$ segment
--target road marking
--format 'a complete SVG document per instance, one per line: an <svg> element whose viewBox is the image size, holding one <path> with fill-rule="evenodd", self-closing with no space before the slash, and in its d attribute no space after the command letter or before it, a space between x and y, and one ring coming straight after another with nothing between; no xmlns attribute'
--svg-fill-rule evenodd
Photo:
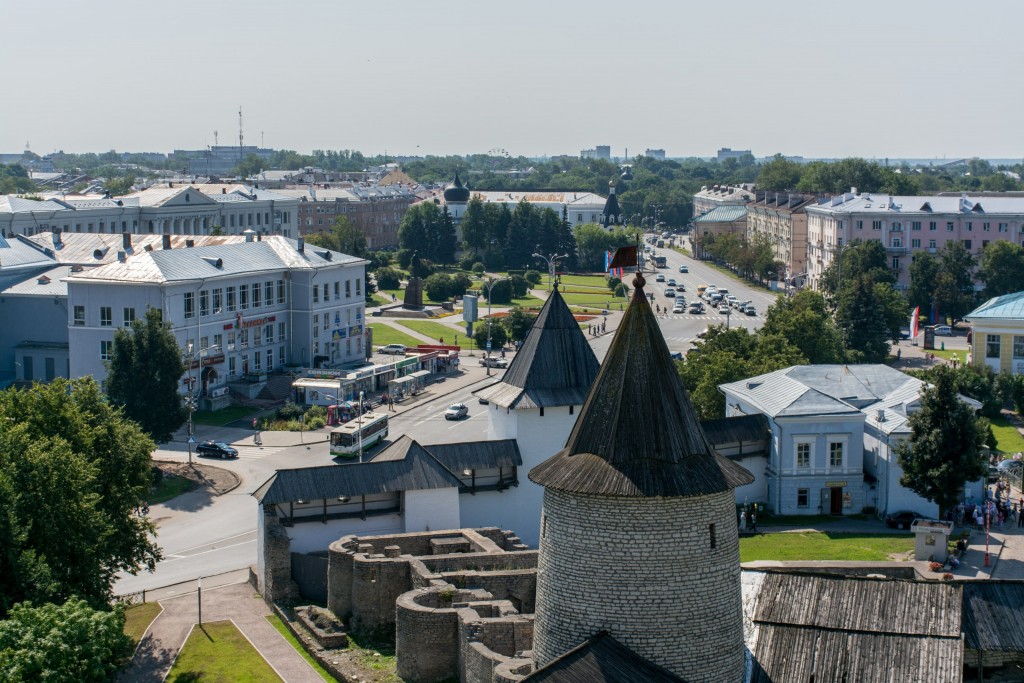
<svg viewBox="0 0 1024 683"><path fill-rule="evenodd" d="M238 543L214 547L204 551L193 553L187 556L179 555L167 556L172 559L164 559L160 564L165 564L174 561L185 559L190 559L201 556L201 555L250 544L256 543L256 539L251 540Z"/></svg>

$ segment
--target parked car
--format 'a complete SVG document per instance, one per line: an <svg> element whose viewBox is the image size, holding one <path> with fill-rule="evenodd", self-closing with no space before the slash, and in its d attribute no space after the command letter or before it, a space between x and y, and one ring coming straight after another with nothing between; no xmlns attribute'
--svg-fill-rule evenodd
<svg viewBox="0 0 1024 683"><path fill-rule="evenodd" d="M506 359L498 357L481 357L479 362L482 366L503 369L508 367L509 361Z"/></svg>
<svg viewBox="0 0 1024 683"><path fill-rule="evenodd" d="M685 309L685 305L677 300L677 302L672 309L672 313L677 314L684 313Z"/></svg>
<svg viewBox="0 0 1024 683"><path fill-rule="evenodd" d="M910 528L911 524L916 520L925 518L924 516L912 511L899 511L886 516L885 521L889 527L901 530Z"/></svg>
<svg viewBox="0 0 1024 683"><path fill-rule="evenodd" d="M382 346L377 349L377 352L381 354L387 354L404 355L408 348L402 344L387 344L389 345Z"/></svg>
<svg viewBox="0 0 1024 683"><path fill-rule="evenodd" d="M698 338L702 339L706 338L710 331L710 327L707 327L696 335Z"/></svg>
<svg viewBox="0 0 1024 683"><path fill-rule="evenodd" d="M223 459L228 458L238 458L238 450L223 442L207 441L199 444L196 448L197 454L201 456L216 457Z"/></svg>
<svg viewBox="0 0 1024 683"><path fill-rule="evenodd" d="M991 466L988 468L988 472L987 481L990 483L998 482L1001 476L1001 471L997 467Z"/></svg>
<svg viewBox="0 0 1024 683"><path fill-rule="evenodd" d="M478 400L479 404L483 405L487 405L489 404L489 400L488 399L483 397L479 397Z"/></svg>
<svg viewBox="0 0 1024 683"><path fill-rule="evenodd" d="M996 468L1002 473L1009 473L1014 472L1019 474L1024 467L1024 462L1020 461L1022 460L1007 459L997 463Z"/></svg>
<svg viewBox="0 0 1024 683"><path fill-rule="evenodd" d="M952 328L948 325L939 325L934 327L934 334L938 336L952 336Z"/></svg>
<svg viewBox="0 0 1024 683"><path fill-rule="evenodd" d="M664 274L659 273L656 277L656 282L665 282L666 278L665 278Z"/></svg>
<svg viewBox="0 0 1024 683"><path fill-rule="evenodd" d="M688 273L688 266L686 265L680 265L679 268L679 272L682 273Z"/></svg>
<svg viewBox="0 0 1024 683"><path fill-rule="evenodd" d="M449 406L444 415L446 420L456 420L468 417L468 407L462 403L457 403Z"/></svg>

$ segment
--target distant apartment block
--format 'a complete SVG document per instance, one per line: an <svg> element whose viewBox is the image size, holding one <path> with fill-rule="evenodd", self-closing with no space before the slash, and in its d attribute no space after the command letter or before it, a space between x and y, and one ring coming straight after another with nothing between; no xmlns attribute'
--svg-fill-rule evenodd
<svg viewBox="0 0 1024 683"><path fill-rule="evenodd" d="M657 160L665 160L666 156L664 149L651 149L649 148L645 150L644 155L648 157L653 158Z"/></svg>
<svg viewBox="0 0 1024 683"><path fill-rule="evenodd" d="M748 155L752 155L751 150L733 150L730 148L720 148L717 153L717 158L719 162L721 162L729 158L739 158Z"/></svg>
<svg viewBox="0 0 1024 683"><path fill-rule="evenodd" d="M889 256L890 266L897 275L897 289L907 289L910 281L909 267L914 255L923 252L936 254L950 241L960 241L968 252L977 257L988 244L997 240L1011 241L1024 246L1024 196L971 196L966 193L956 196L896 196L874 193L859 193L852 187L849 193L821 199L805 208L808 218L807 241L808 284L816 288L823 273L846 245L855 240L874 240L883 244Z"/></svg>
<svg viewBox="0 0 1024 683"><path fill-rule="evenodd" d="M591 158L596 159L611 160L611 148L607 145L599 145L592 149L581 150L580 157L584 159L589 159Z"/></svg>
<svg viewBox="0 0 1024 683"><path fill-rule="evenodd" d="M817 198L813 195L785 192L770 192L758 191L756 200L747 204L746 225L747 239L752 242L761 238L766 239L771 248L775 260L785 264L785 278L792 284L801 285L806 276L806 263L807 221L806 207L814 203Z"/></svg>
<svg viewBox="0 0 1024 683"><path fill-rule="evenodd" d="M295 189L281 189L275 191L298 200L298 214L300 235L330 230L337 217L345 216L354 228L361 230L365 236L370 250L398 246L398 231L402 218L411 204L418 200L413 189L405 185L390 185L356 186L344 188L331 187L323 188L308 187Z"/></svg>
<svg viewBox="0 0 1024 683"><path fill-rule="evenodd" d="M703 186L700 191L693 196L693 216L696 217L721 206L734 206L747 204L755 199L754 189L753 185L732 186L728 185Z"/></svg>
<svg viewBox="0 0 1024 683"><path fill-rule="evenodd" d="M199 176L227 176L246 158L252 155L258 156L262 159L270 159L274 154L276 150L252 146L213 146L203 150L175 150L174 154L189 158L189 174Z"/></svg>

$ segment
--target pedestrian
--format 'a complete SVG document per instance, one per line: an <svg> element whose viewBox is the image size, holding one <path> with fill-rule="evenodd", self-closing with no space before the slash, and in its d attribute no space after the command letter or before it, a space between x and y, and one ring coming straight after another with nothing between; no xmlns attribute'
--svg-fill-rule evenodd
<svg viewBox="0 0 1024 683"><path fill-rule="evenodd" d="M255 416L252 421L252 429L255 430L257 429L257 419Z"/></svg>
<svg viewBox="0 0 1024 683"><path fill-rule="evenodd" d="M896 355L896 359L898 363L901 359L901 349L897 349Z"/></svg>
<svg viewBox="0 0 1024 683"><path fill-rule="evenodd" d="M393 293L391 294L392 298L392 300L394 303L397 299L395 294Z"/></svg>
<svg viewBox="0 0 1024 683"><path fill-rule="evenodd" d="M440 344L443 345L444 345L444 339L445 338L441 337L439 339Z"/></svg>
<svg viewBox="0 0 1024 683"><path fill-rule="evenodd" d="M606 326L606 322L602 322L601 326L602 332L602 333L605 332Z"/></svg>
<svg viewBox="0 0 1024 683"><path fill-rule="evenodd" d="M457 346L458 346L458 336L456 333L454 340L454 345Z"/></svg>
<svg viewBox="0 0 1024 683"><path fill-rule="evenodd" d="M751 510L750 519L750 523L752 532L757 533L756 523L757 519L756 508Z"/></svg>
<svg viewBox="0 0 1024 683"><path fill-rule="evenodd" d="M388 399L388 406L390 411L397 412L394 407L394 401L393 397L389 396Z"/></svg>
<svg viewBox="0 0 1024 683"><path fill-rule="evenodd" d="M1018 506L1017 527L1024 527L1024 498L1022 498L1022 504Z"/></svg>
<svg viewBox="0 0 1024 683"><path fill-rule="evenodd" d="M588 334L591 334L591 326L589 322L587 325L587 330Z"/></svg>

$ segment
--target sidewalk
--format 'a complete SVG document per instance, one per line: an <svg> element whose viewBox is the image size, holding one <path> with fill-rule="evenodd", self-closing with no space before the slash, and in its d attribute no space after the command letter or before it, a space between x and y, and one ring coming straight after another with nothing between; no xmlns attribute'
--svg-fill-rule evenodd
<svg viewBox="0 0 1024 683"><path fill-rule="evenodd" d="M231 620L286 683L323 683L322 679L266 618L271 612L265 603L247 582L205 590L202 594L202 615L204 623ZM126 683L159 683L163 681L198 618L197 593L193 593L160 601L163 610L152 623L141 641L130 666L118 679Z"/></svg>

